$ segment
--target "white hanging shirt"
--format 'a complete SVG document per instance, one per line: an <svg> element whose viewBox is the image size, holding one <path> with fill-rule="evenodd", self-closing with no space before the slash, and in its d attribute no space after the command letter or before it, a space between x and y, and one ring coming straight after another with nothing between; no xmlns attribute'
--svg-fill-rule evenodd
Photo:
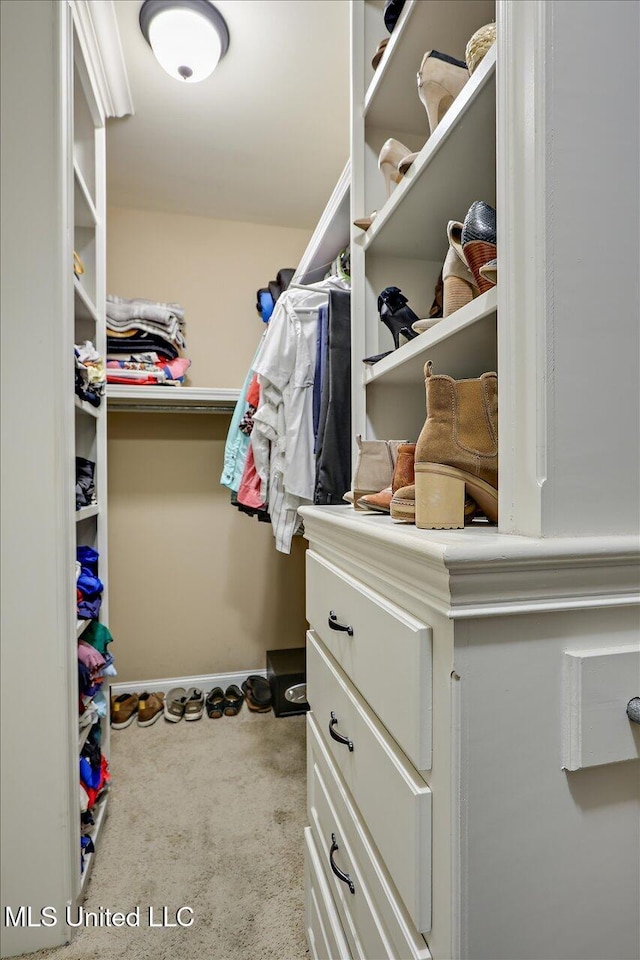
<svg viewBox="0 0 640 960"><path fill-rule="evenodd" d="M289 554L292 537L300 523L297 512L299 506L313 502L315 479L315 464L313 422L313 388L315 368L318 313L319 307L327 304L329 289L349 289L348 284L338 278L333 277L308 287L292 286L279 297L269 323L268 331L254 365L261 386L260 405L254 416L254 426L251 437L256 468L261 480L261 493L268 503L277 549Z"/></svg>

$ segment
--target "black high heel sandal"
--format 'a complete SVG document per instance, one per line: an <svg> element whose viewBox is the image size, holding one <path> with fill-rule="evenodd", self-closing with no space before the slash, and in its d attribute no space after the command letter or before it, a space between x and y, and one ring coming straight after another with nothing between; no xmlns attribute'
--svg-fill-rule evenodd
<svg viewBox="0 0 640 960"><path fill-rule="evenodd" d="M419 319L408 305L408 300L397 287L391 286L384 289L378 297L378 310L381 320L389 329L393 337L395 349L399 347L399 338L401 334L409 341L419 335L411 329L413 323Z"/></svg>

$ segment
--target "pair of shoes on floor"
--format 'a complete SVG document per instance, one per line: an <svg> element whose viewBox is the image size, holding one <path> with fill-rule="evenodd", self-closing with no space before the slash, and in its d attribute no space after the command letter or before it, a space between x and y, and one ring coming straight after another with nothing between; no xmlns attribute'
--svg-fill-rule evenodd
<svg viewBox="0 0 640 960"><path fill-rule="evenodd" d="M137 693L123 694L111 697L111 727L116 730L124 729L137 720L138 726L145 727L152 725L158 720L163 711L164 705L164 692L154 692L150 693L146 691L139 695Z"/></svg>
<svg viewBox="0 0 640 960"><path fill-rule="evenodd" d="M204 692L198 688L192 687L187 690L183 687L175 687L167 693L164 703L164 714L165 720L175 723L183 719L190 721L200 720L204 712Z"/></svg>
<svg viewBox="0 0 640 960"><path fill-rule="evenodd" d="M241 710L244 700L244 694L237 685L232 684L224 691L219 686L212 689L206 696L205 706L208 717L213 719L217 719L223 716L236 716Z"/></svg>
<svg viewBox="0 0 640 960"><path fill-rule="evenodd" d="M259 675L250 675L242 684L242 689L245 695L248 709L254 712L266 713L271 711L272 705L272 696L270 684L265 678Z"/></svg>

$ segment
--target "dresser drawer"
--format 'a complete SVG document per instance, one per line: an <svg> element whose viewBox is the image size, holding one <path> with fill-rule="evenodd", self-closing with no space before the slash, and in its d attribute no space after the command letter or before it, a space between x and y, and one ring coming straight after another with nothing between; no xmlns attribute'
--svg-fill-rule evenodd
<svg viewBox="0 0 640 960"><path fill-rule="evenodd" d="M410 764L380 722L311 630L307 636L307 685L308 701L328 752L344 780L418 932L423 933L430 929L431 915L431 790ZM352 747L336 740L335 736L348 738Z"/></svg>
<svg viewBox="0 0 640 960"><path fill-rule="evenodd" d="M308 550L307 555L307 616L309 623L418 770L431 768L432 731L432 632L430 628ZM335 629L341 625L350 627L350 631Z"/></svg>
<svg viewBox="0 0 640 960"><path fill-rule="evenodd" d="M330 891L323 874L323 870L310 827L305 829L304 833L305 845L305 919L308 943L313 960L352 960L332 898Z"/></svg>
<svg viewBox="0 0 640 960"><path fill-rule="evenodd" d="M359 817L343 784L333 768L312 714L308 723L308 794L309 816L317 843L317 847L353 956L367 960L371 957L420 960L429 960L431 955L423 938L415 929ZM334 837L339 849L333 851L334 863L351 876L354 892L333 873L330 860Z"/></svg>

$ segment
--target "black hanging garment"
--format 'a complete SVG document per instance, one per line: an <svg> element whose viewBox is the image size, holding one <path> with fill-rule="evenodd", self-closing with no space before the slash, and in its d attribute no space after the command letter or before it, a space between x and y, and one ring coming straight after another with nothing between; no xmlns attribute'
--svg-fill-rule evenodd
<svg viewBox="0 0 640 960"><path fill-rule="evenodd" d="M316 478L314 504L344 504L343 495L350 489L351 477L351 338L350 291L333 290L329 293L326 370L322 384L320 416L316 445Z"/></svg>

